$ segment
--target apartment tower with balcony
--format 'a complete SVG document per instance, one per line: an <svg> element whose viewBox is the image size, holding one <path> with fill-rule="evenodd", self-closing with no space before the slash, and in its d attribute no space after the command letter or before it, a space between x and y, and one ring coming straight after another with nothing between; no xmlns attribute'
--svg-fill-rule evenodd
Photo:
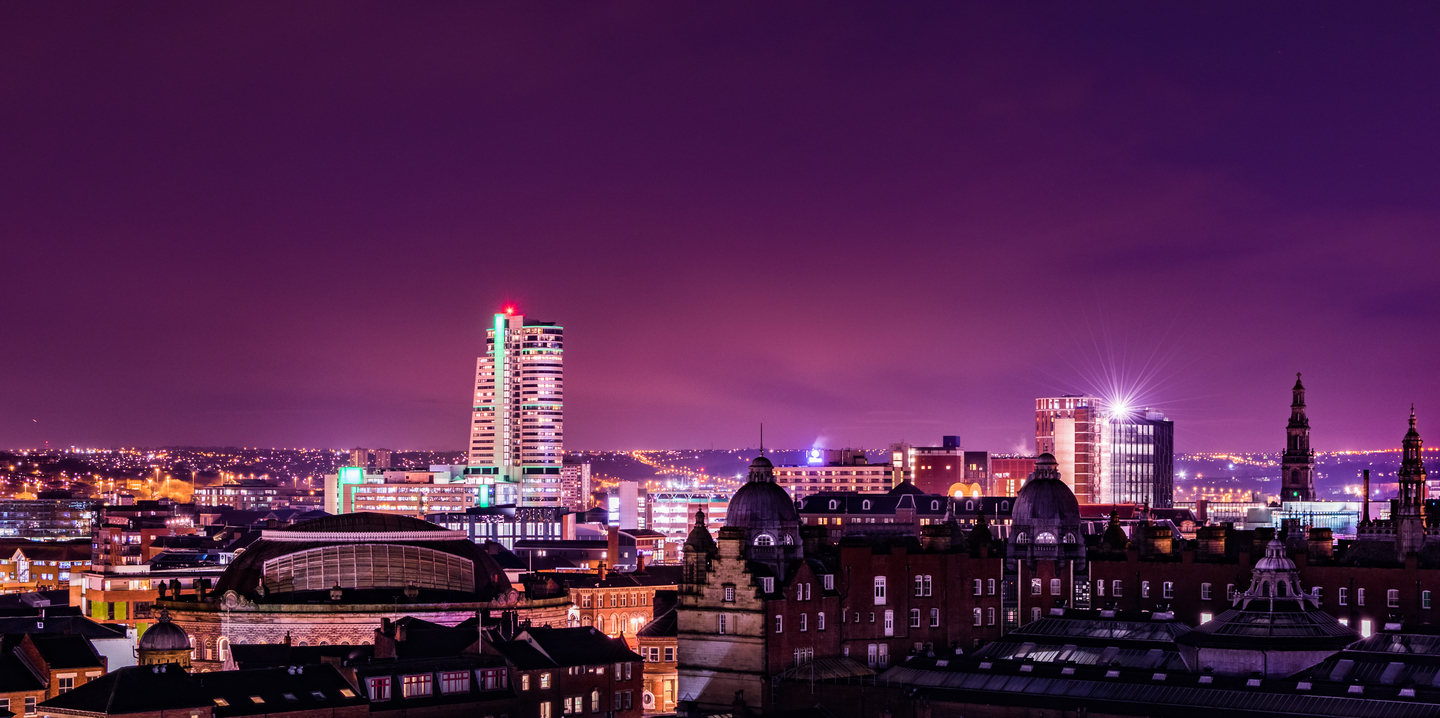
<svg viewBox="0 0 1440 718"><path fill-rule="evenodd" d="M563 328L554 323L531 320L509 308L494 315L492 328L487 329L486 351L477 360L467 474L468 481L493 487L482 491L481 504L516 503L523 506L558 506L562 504L563 416Z"/></svg>

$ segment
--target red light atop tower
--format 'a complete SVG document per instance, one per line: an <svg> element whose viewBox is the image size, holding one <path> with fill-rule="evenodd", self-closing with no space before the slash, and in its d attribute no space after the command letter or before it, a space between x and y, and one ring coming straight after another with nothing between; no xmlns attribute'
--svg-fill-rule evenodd
<svg viewBox="0 0 1440 718"><path fill-rule="evenodd" d="M514 307L512 306L506 306L504 311L508 315L513 315L514 313Z"/></svg>

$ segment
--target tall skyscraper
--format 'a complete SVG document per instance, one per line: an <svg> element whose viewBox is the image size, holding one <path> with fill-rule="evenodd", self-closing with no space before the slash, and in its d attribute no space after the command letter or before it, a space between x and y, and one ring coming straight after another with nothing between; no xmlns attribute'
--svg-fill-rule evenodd
<svg viewBox="0 0 1440 718"><path fill-rule="evenodd" d="M1305 409L1305 389L1297 372L1297 380L1292 390L1291 416L1287 428L1287 444L1282 459L1282 484L1281 501L1315 501L1314 478L1315 455L1310 447L1310 429Z"/></svg>
<svg viewBox="0 0 1440 718"><path fill-rule="evenodd" d="M510 309L494 315L493 327L487 330L487 350L477 361L467 478L495 485L494 493L488 498L491 503L515 502L525 506L560 506L562 501L563 417L563 328L553 323L530 320Z"/></svg>
<svg viewBox="0 0 1440 718"><path fill-rule="evenodd" d="M1078 395L1066 395L1052 398L1040 398L1036 400L1036 454L1050 453L1055 458L1062 481L1070 487L1080 503L1094 503L1098 475L1103 464L1102 457L1104 419L1098 398Z"/></svg>
<svg viewBox="0 0 1440 718"><path fill-rule="evenodd" d="M1160 412L1150 409L1116 412L1107 415L1103 425L1103 467L1096 496L1097 503L1135 503L1160 508L1172 508L1174 487L1173 444L1174 425Z"/></svg>

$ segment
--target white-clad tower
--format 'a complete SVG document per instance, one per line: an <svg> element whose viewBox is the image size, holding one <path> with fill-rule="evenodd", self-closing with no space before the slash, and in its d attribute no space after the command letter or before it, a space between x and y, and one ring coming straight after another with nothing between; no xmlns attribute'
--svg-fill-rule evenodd
<svg viewBox="0 0 1440 718"><path fill-rule="evenodd" d="M494 315L493 325L487 331L486 352L477 359L467 478L496 486L493 491L482 493L482 503L516 503L529 506L561 506L561 467L563 456L563 328L552 322L529 320L510 309Z"/></svg>

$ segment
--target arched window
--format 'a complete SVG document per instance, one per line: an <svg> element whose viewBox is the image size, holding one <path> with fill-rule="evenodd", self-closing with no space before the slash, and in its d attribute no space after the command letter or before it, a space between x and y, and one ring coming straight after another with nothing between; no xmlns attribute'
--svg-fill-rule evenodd
<svg viewBox="0 0 1440 718"><path fill-rule="evenodd" d="M869 510L871 507L871 502L868 500L864 500L862 503L862 510Z"/></svg>
<svg viewBox="0 0 1440 718"><path fill-rule="evenodd" d="M303 639L299 641L297 645L302 646L308 646L308 642L307 641Z"/></svg>
<svg viewBox="0 0 1440 718"><path fill-rule="evenodd" d="M829 510L836 510L838 507L838 501L834 500L829 500Z"/></svg>
<svg viewBox="0 0 1440 718"><path fill-rule="evenodd" d="M590 627L592 624L592 620L590 616L586 615L581 618L581 627Z"/></svg>
<svg viewBox="0 0 1440 718"><path fill-rule="evenodd" d="M938 511L939 509L939 502L937 501L932 501L932 505L931 510L934 511Z"/></svg>
<svg viewBox="0 0 1440 718"><path fill-rule="evenodd" d="M224 637L220 637L217 642L218 661L225 662L229 656L229 644L228 639Z"/></svg>
<svg viewBox="0 0 1440 718"><path fill-rule="evenodd" d="M193 636L188 637L190 647L191 659L192 661L198 659L197 650L195 640Z"/></svg>
<svg viewBox="0 0 1440 718"><path fill-rule="evenodd" d="M1010 505L1008 501L1002 501L1001 506L1001 511L1010 511Z"/></svg>
<svg viewBox="0 0 1440 718"><path fill-rule="evenodd" d="M1030 543L1030 537L1028 533L1022 531L1018 534L1016 539L1017 543Z"/></svg>
<svg viewBox="0 0 1440 718"><path fill-rule="evenodd" d="M974 511L974 501L966 501L966 511Z"/></svg>
<svg viewBox="0 0 1440 718"><path fill-rule="evenodd" d="M783 537L783 543L786 545L791 545L793 541L792 536L786 533Z"/></svg>
<svg viewBox="0 0 1440 718"><path fill-rule="evenodd" d="M204 651L205 661L213 660L214 653L213 652L213 644L212 639L206 638L204 642Z"/></svg>
<svg viewBox="0 0 1440 718"><path fill-rule="evenodd" d="M1077 543L1077 539L1073 533L1066 533L1062 541L1067 544L1073 544Z"/></svg>
<svg viewBox="0 0 1440 718"><path fill-rule="evenodd" d="M1280 592L1280 596L1289 596L1289 586L1288 582L1282 582L1279 584Z"/></svg>
<svg viewBox="0 0 1440 718"><path fill-rule="evenodd" d="M981 494L980 490L977 484L977 488L972 489L972 497L978 498Z"/></svg>
<svg viewBox="0 0 1440 718"><path fill-rule="evenodd" d="M757 535L754 541L754 545L763 547L774 546L774 539L771 535L764 533Z"/></svg>
<svg viewBox="0 0 1440 718"><path fill-rule="evenodd" d="M1052 545L1056 544L1057 540L1055 534L1048 532L1042 532L1037 535L1036 540L1036 544Z"/></svg>

